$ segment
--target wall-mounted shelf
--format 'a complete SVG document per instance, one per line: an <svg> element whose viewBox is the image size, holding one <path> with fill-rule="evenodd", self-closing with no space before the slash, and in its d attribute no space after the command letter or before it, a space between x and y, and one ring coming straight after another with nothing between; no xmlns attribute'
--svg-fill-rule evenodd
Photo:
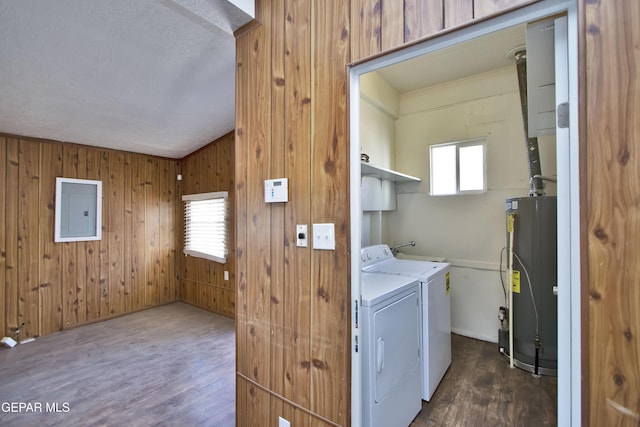
<svg viewBox="0 0 640 427"><path fill-rule="evenodd" d="M361 162L361 176L368 176L384 180L399 182L419 182L422 180L416 177L380 167L370 164L372 163Z"/></svg>

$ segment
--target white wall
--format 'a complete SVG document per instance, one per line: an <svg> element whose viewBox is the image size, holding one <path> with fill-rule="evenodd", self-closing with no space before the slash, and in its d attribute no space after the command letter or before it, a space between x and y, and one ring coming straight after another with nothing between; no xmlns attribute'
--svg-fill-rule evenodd
<svg viewBox="0 0 640 427"><path fill-rule="evenodd" d="M529 187L527 157L515 65L508 68L399 95L375 72L361 77L361 150L369 155L371 163L421 178L421 183L398 184L397 210L389 212L363 212L362 245L385 242L390 245L415 240L417 246L403 248L408 256L445 257L451 264L452 330L457 333L488 341L497 342L498 320L498 307L506 304L499 269L501 249L505 246L505 200L510 197L528 196ZM459 196L429 196L429 145L481 137L487 139L487 193ZM539 139L542 174L555 176L555 136ZM547 183L548 194L555 194L555 184Z"/></svg>
<svg viewBox="0 0 640 427"><path fill-rule="evenodd" d="M398 106L399 98L397 92L383 79L375 71L361 76L360 86L361 98L360 111L361 153L368 154L370 163L388 169L393 169L395 165L395 126L398 115ZM362 235L361 245L365 246L382 243L382 217L387 213L371 210L370 205L363 200ZM362 198L371 197L367 190L373 185L371 181L378 181L379 191L383 184L374 178L369 178L367 183L364 177L361 183Z"/></svg>
<svg viewBox="0 0 640 427"><path fill-rule="evenodd" d="M516 71L515 66L489 73L401 95L399 105L399 117L396 123L396 167L404 172L422 179L421 183L399 184L397 198L398 210L384 214L382 239L390 245L415 239L416 248L405 248L407 254L445 257L452 265L451 275L452 289L452 327L455 332L496 343L499 324L497 319L498 307L505 304L499 269L500 253L505 244L505 198L528 196L528 169ZM483 194L456 196L429 196L429 145L480 137L486 138L487 150L487 192ZM541 166L544 175L555 175L555 137L540 139ZM550 195L555 193L555 185L551 184L547 187Z"/></svg>
<svg viewBox="0 0 640 427"><path fill-rule="evenodd" d="M395 165L395 123L398 116L398 93L383 79L375 72L362 75L360 83L361 101L360 108L361 120L360 124L361 140L361 153L367 154L371 163L384 168L393 169Z"/></svg>

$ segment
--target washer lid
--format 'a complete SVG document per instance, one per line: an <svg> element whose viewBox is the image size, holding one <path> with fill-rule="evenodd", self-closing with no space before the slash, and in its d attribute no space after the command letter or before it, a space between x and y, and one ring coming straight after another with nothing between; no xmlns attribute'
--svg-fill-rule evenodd
<svg viewBox="0 0 640 427"><path fill-rule="evenodd" d="M419 279L426 281L430 278L449 267L448 263L425 261L398 259L394 258L394 259L381 262L367 266L363 270L370 273L374 273L396 275L402 275Z"/></svg>
<svg viewBox="0 0 640 427"><path fill-rule="evenodd" d="M361 297L363 306L372 306L401 293L418 284L417 280L414 278L397 275L369 273L363 272L361 275Z"/></svg>

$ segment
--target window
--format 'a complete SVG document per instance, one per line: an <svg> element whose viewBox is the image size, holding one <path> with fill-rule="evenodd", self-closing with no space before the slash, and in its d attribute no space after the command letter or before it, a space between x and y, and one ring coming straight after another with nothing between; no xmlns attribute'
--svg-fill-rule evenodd
<svg viewBox="0 0 640 427"><path fill-rule="evenodd" d="M430 177L431 195L448 195L470 193L477 193L486 191L486 146L483 138L435 145L430 146Z"/></svg>
<svg viewBox="0 0 640 427"><path fill-rule="evenodd" d="M185 203L185 231L184 254L204 258L221 263L226 263L227 247L227 223L228 209L227 204L228 192L214 192L188 195L184 195L182 199Z"/></svg>

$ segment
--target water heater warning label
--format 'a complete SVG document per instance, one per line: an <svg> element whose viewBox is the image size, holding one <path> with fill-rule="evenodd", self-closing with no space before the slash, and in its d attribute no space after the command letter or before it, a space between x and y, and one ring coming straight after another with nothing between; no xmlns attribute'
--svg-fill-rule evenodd
<svg viewBox="0 0 640 427"><path fill-rule="evenodd" d="M512 275L512 292L515 293L520 293L520 271L516 270L513 270Z"/></svg>
<svg viewBox="0 0 640 427"><path fill-rule="evenodd" d="M445 277L446 279L446 294L448 295L450 292L450 274L451 273L447 272Z"/></svg>

